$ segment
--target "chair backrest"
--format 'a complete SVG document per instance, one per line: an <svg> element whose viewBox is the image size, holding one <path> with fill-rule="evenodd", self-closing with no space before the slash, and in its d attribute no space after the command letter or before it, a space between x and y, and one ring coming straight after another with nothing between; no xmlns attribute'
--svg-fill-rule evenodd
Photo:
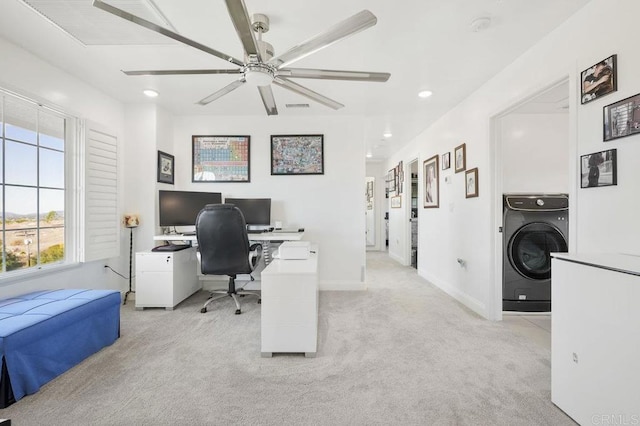
<svg viewBox="0 0 640 426"><path fill-rule="evenodd" d="M249 244L245 220L241 211L232 204L211 204L204 207L199 213L196 219L196 234L201 260L201 273L206 274L227 275L246 274L252 271L249 261Z"/></svg>

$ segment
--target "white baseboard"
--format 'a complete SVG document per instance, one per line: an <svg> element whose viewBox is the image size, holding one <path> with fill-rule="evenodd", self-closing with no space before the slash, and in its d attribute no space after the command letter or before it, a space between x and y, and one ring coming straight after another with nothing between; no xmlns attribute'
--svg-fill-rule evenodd
<svg viewBox="0 0 640 426"><path fill-rule="evenodd" d="M463 292L460 291L445 281L441 280L421 269L418 270L418 275L425 279L470 309L486 319L490 319L491 317L487 311L485 304Z"/></svg>

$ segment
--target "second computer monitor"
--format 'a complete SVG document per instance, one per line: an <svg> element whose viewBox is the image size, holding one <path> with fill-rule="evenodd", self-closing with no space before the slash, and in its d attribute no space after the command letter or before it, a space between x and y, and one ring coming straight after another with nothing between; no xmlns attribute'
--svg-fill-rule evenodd
<svg viewBox="0 0 640 426"><path fill-rule="evenodd" d="M271 199L269 198L225 198L225 204L232 204L239 208L243 214L245 221L248 226L257 225L262 225L266 226L270 225Z"/></svg>

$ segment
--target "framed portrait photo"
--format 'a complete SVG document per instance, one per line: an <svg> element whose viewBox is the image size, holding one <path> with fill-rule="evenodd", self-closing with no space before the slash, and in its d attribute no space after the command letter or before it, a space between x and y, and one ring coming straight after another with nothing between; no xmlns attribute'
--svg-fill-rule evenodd
<svg viewBox="0 0 640 426"><path fill-rule="evenodd" d="M478 188L478 169L476 168L465 171L465 198L471 198L478 197L479 193Z"/></svg>
<svg viewBox="0 0 640 426"><path fill-rule="evenodd" d="M455 148L454 152L455 170L455 174L466 170L466 144L464 143Z"/></svg>
<svg viewBox="0 0 640 426"><path fill-rule="evenodd" d="M581 174L581 188L599 187L617 185L617 149L612 149L581 156L580 166Z"/></svg>
<svg viewBox="0 0 640 426"><path fill-rule="evenodd" d="M446 152L445 154L442 154L442 170L446 170L450 168L450 152Z"/></svg>
<svg viewBox="0 0 640 426"><path fill-rule="evenodd" d="M608 141L640 133L640 94L638 94L606 106L603 109L603 141Z"/></svg>
<svg viewBox="0 0 640 426"><path fill-rule="evenodd" d="M303 175L324 174L323 143L323 135L271 135L271 175Z"/></svg>
<svg viewBox="0 0 640 426"><path fill-rule="evenodd" d="M391 197L391 208L401 208L401 201L402 197L399 195L397 196Z"/></svg>
<svg viewBox="0 0 640 426"><path fill-rule="evenodd" d="M581 103L585 104L613 92L617 90L617 55L613 55L588 68L581 73Z"/></svg>
<svg viewBox="0 0 640 426"><path fill-rule="evenodd" d="M250 136L215 136L192 136L192 182L250 182Z"/></svg>
<svg viewBox="0 0 640 426"><path fill-rule="evenodd" d="M157 182L163 183L174 184L174 156L164 152L158 150L157 157Z"/></svg>
<svg viewBox="0 0 640 426"><path fill-rule="evenodd" d="M439 156L437 154L423 162L424 188L424 208L435 208L439 207Z"/></svg>

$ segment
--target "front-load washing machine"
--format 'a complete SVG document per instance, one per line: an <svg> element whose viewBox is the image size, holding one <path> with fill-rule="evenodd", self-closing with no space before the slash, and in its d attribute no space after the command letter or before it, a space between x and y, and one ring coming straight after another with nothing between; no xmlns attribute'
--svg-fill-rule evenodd
<svg viewBox="0 0 640 426"><path fill-rule="evenodd" d="M504 194L503 199L504 204L503 215L503 311L540 312L551 312L551 263L550 252L568 252L568 194L531 195L527 194Z"/></svg>

